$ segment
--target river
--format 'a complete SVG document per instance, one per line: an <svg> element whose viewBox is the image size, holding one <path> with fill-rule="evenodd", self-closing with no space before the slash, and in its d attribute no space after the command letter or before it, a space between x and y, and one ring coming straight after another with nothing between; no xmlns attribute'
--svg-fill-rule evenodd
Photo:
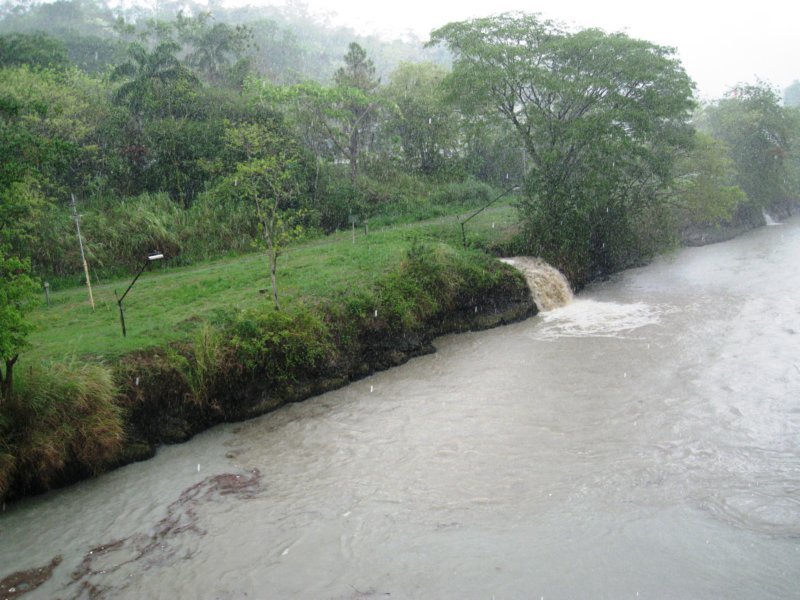
<svg viewBox="0 0 800 600"><path fill-rule="evenodd" d="M685 249L586 289L572 304L511 326L437 339L438 352L324 395L248 422L217 427L185 444L163 448L154 459L7 508L0 518L0 576L53 563L52 576L25 598L561 599L594 598L706 599L800 598L800 220L795 219L718 245Z"/></svg>

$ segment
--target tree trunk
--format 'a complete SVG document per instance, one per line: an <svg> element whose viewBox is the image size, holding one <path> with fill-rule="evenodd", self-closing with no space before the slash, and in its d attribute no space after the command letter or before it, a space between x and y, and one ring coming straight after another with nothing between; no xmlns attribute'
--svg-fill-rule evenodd
<svg viewBox="0 0 800 600"><path fill-rule="evenodd" d="M277 279L276 275L277 265L277 250L273 238L274 231L270 231L267 237L268 247L268 254L270 270L272 294L275 307L276 310L280 311L280 308L277 291Z"/></svg>
<svg viewBox="0 0 800 600"><path fill-rule="evenodd" d="M5 374L4 378L0 373L0 402L6 400L10 399L11 394L13 387L13 368L17 360L19 355L15 355L14 357L5 359Z"/></svg>
<svg viewBox="0 0 800 600"><path fill-rule="evenodd" d="M350 175L351 183L355 184L358 172L358 162L360 147L359 131L358 127L354 127L350 137L349 149L350 169Z"/></svg>
<svg viewBox="0 0 800 600"><path fill-rule="evenodd" d="M276 270L277 257L273 257L271 261L271 282L273 295L273 299L276 310L280 310L277 291Z"/></svg>

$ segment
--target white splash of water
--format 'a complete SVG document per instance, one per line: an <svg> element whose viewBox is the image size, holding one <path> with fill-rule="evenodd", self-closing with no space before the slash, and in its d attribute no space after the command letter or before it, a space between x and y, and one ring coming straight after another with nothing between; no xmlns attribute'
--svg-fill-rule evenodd
<svg viewBox="0 0 800 600"><path fill-rule="evenodd" d="M670 307L649 305L644 303L633 303L627 304L611 302L603 302L586 299L579 299L564 307L541 314L541 322L533 332L533 338L543 340L551 340L568 337L594 337L617 338L625 337L631 332L644 326L656 324L660 321L660 317L670 311Z"/></svg>
<svg viewBox="0 0 800 600"><path fill-rule="evenodd" d="M765 211L761 210L764 218L766 226L774 226L783 224L778 221L777 221L770 215Z"/></svg>

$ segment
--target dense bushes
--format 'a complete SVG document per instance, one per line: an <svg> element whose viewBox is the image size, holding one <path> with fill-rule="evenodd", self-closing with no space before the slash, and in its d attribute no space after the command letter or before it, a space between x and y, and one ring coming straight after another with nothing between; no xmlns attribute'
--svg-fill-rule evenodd
<svg viewBox="0 0 800 600"><path fill-rule="evenodd" d="M247 375L259 377L276 384L295 381L299 378L312 376L320 371L332 356L335 350L330 340L330 334L321 318L307 307L301 306L294 309L291 313L275 311L270 308L248 311L238 314L226 328L234 354L234 360Z"/></svg>

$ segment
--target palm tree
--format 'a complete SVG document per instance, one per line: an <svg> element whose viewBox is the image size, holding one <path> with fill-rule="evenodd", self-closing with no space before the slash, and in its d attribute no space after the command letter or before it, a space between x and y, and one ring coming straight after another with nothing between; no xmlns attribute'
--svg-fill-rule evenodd
<svg viewBox="0 0 800 600"><path fill-rule="evenodd" d="M245 26L232 27L224 23L218 23L209 29L202 24L187 38L194 49L187 55L187 63L201 73L212 84L222 84L226 78L226 73L235 59L239 59L247 48L248 42L253 33Z"/></svg>
<svg viewBox="0 0 800 600"><path fill-rule="evenodd" d="M116 67L111 76L112 81L126 80L115 92L115 102L122 104L127 104L133 113L141 115L149 108L159 112L159 108L166 109L167 114L171 112L173 107L172 91L181 81L195 86L199 80L177 59L176 54L181 48L177 43L170 41L161 42L151 53L137 41L131 44L128 51L131 60Z"/></svg>

